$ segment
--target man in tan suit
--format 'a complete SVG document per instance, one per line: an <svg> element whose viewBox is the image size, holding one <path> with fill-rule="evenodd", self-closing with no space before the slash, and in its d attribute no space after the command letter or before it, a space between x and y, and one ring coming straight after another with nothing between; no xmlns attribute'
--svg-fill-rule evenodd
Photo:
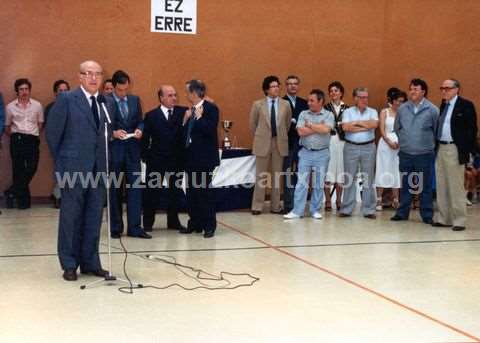
<svg viewBox="0 0 480 343"><path fill-rule="evenodd" d="M292 114L289 103L285 100L279 97L280 91L280 83L278 77L274 76L269 76L264 79L262 87L266 97L253 103L250 115L250 127L254 135L253 148L253 153L256 157L256 183L253 197L251 210L253 215L259 215L262 211L265 198L265 190L266 186L271 184L272 188L271 197L271 212L280 214L282 210L280 206L280 181L282 168L283 158L288 155L288 131L290 127ZM271 162L272 175L267 174Z"/></svg>

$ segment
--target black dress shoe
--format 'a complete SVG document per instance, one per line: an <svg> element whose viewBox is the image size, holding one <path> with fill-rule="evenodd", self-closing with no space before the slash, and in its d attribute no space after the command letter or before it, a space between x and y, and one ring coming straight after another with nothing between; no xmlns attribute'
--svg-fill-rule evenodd
<svg viewBox="0 0 480 343"><path fill-rule="evenodd" d="M204 235L202 236L205 238L209 238L214 237L215 233L215 231L205 231Z"/></svg>
<svg viewBox="0 0 480 343"><path fill-rule="evenodd" d="M111 238L115 239L119 239L121 237L121 233L111 233Z"/></svg>
<svg viewBox="0 0 480 343"><path fill-rule="evenodd" d="M463 226L453 226L452 229L454 231L464 231L466 228Z"/></svg>
<svg viewBox="0 0 480 343"><path fill-rule="evenodd" d="M135 238L150 239L153 237L147 233L143 230L137 234L133 235L129 234L126 235L133 238Z"/></svg>
<svg viewBox="0 0 480 343"><path fill-rule="evenodd" d="M53 203L55 209L60 209L61 207L61 199L56 199L55 197L54 203L54 205Z"/></svg>
<svg viewBox="0 0 480 343"><path fill-rule="evenodd" d="M167 229L170 230L181 230L186 229L186 227L180 224L176 224L178 225L167 225Z"/></svg>
<svg viewBox="0 0 480 343"><path fill-rule="evenodd" d="M99 277L105 277L109 275L109 273L107 270L101 269L97 269L99 270L81 270L81 274L93 275Z"/></svg>
<svg viewBox="0 0 480 343"><path fill-rule="evenodd" d="M450 227L450 225L443 224L439 222L433 222L431 225L434 227Z"/></svg>
<svg viewBox="0 0 480 343"><path fill-rule="evenodd" d="M7 191L5 191L4 194L5 202L5 206L7 209L11 209L15 207L15 197L11 192Z"/></svg>
<svg viewBox="0 0 480 343"><path fill-rule="evenodd" d="M259 215L263 212L257 210L253 210L251 211L252 215Z"/></svg>
<svg viewBox="0 0 480 343"><path fill-rule="evenodd" d="M280 214L278 215L284 214L283 210L274 211L272 210L271 209L270 213L275 214Z"/></svg>
<svg viewBox="0 0 480 343"><path fill-rule="evenodd" d="M376 215L374 214L368 214L363 216L365 217L363 218L372 219L376 219Z"/></svg>
<svg viewBox="0 0 480 343"><path fill-rule="evenodd" d="M190 234L197 230L192 229L194 228L183 227L183 228L179 230L179 233L184 234Z"/></svg>
<svg viewBox="0 0 480 343"><path fill-rule="evenodd" d="M400 216L396 214L397 215L395 215L389 219L392 221L403 221L407 220L407 219Z"/></svg>
<svg viewBox="0 0 480 343"><path fill-rule="evenodd" d="M431 225L433 224L433 220L431 219L424 219L423 222L424 224Z"/></svg>
<svg viewBox="0 0 480 343"><path fill-rule="evenodd" d="M76 281L77 279L77 275L76 270L72 269L66 269L63 274L63 279L67 281Z"/></svg>

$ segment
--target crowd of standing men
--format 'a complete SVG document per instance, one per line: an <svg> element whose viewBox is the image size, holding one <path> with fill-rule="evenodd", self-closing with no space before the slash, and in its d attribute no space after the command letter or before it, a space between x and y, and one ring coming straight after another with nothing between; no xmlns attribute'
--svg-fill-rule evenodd
<svg viewBox="0 0 480 343"><path fill-rule="evenodd" d="M360 175L362 184L361 201L361 213L365 218L376 219L376 211L382 210L382 196L384 188L391 188L393 192L393 207L397 210L391 221L408 220L414 194L418 194L420 202L420 214L424 223L438 227L451 227L455 231L465 230L467 201L464 186L465 165L478 165L477 118L475 108L472 102L460 96L460 81L453 79L444 80L440 88L442 103L439 109L427 99L429 85L422 79L411 79L408 94L394 87L388 91L388 107L382 110L379 118L377 111L368 106L369 93L367 88L359 87L353 90L354 106L348 107L343 101L344 87L338 80L327 86L331 102L326 103L324 93L319 89L312 89L307 101L297 96L299 81L298 76L290 76L286 78L287 96L280 98L280 81L275 75L265 78L262 87L266 97L253 103L250 118L250 126L254 136L253 153L256 157L256 182L251 211L253 215L260 215L263 209L266 185L271 185L271 212L283 214L285 219L297 219L304 216L308 189L312 189L309 215L316 219L322 219L321 209L324 191L326 196L325 210L331 210L330 188L333 181L336 194L337 216L350 218L356 204L357 188L356 176ZM280 185L278 175L289 175L292 170L297 171L297 181L286 180L284 185L288 188L284 193L284 209L280 207ZM433 204L433 186L435 169L438 210L434 217ZM378 127L381 134L377 151L375 131Z"/></svg>
<svg viewBox="0 0 480 343"><path fill-rule="evenodd" d="M73 178L73 183L55 187L53 194L56 205L60 206L58 249L64 280L77 280L77 271L102 277L109 273L101 267L98 250L103 208L108 195L111 203L111 238L120 238L126 229L127 236L150 239L160 198L159 188L167 189L167 227L185 234L202 233L205 238L213 238L216 228L215 200L211 189L212 173L219 163L217 128L219 119L219 109L206 95L206 85L200 80L186 81L186 93L190 108L177 105L177 93L173 86L163 84L158 91L159 106L143 115L139 97L130 93L131 79L125 71L117 70L109 80L103 81L103 68L93 60L80 64L79 87L71 91L68 82L60 79L53 84L55 99L43 112L41 104L30 97L32 85L28 79L17 79L14 86L18 97L6 106L6 116L0 95L0 119L10 137L13 183L5 192L7 207L30 208L29 184L38 167L40 131L45 124L47 142L55 163L56 181L65 180L64 175L106 174L108 159L110 172L126 183L114 185L107 194L107 178L101 178L99 183L85 184L83 178ZM332 188L335 193L338 217L351 217L356 203L358 172L362 180L361 213L365 218L376 219L376 211L381 210L383 189L391 188L393 192L394 221L408 220L413 194L419 193L421 220L434 226L450 226L456 231L465 230L466 208L464 185L464 168L478 152L476 114L473 103L459 96L460 84L456 79L447 79L441 84L442 103L439 109L427 99L428 87L425 81L414 78L409 85L408 95L397 88L388 91L388 107L379 112L368 106L369 90L361 86L353 90L354 105L350 107L342 101L346 89L336 80L328 86L329 103L323 90L313 89L306 100L297 95L301 79L291 74L286 80L287 95L280 97L280 79L275 76L267 76L261 84L265 97L254 102L251 109L249 123L254 138L252 151L256 158L256 179L251 208L252 215L262 214L267 186L271 186L271 212L284 215L285 220L304 217L308 193L312 190L309 212L314 219L322 219L322 205L327 212L332 209ZM184 227L179 219L182 171L185 175L188 222ZM140 173L142 159L146 164L146 190L134 186ZM434 217L432 193L434 166L436 170L436 187L438 211ZM123 221L123 199L127 202L127 223ZM377 148L375 134L377 127L381 135ZM284 183L282 209L280 186Z"/></svg>

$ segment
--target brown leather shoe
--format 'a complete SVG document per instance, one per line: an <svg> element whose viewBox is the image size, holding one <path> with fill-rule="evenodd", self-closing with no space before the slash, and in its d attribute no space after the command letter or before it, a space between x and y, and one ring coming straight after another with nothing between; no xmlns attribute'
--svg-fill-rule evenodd
<svg viewBox="0 0 480 343"><path fill-rule="evenodd" d="M454 231L464 231L466 228L463 226L453 226L452 229Z"/></svg>
<svg viewBox="0 0 480 343"><path fill-rule="evenodd" d="M251 211L252 215L259 215L263 212L257 210L253 210Z"/></svg>

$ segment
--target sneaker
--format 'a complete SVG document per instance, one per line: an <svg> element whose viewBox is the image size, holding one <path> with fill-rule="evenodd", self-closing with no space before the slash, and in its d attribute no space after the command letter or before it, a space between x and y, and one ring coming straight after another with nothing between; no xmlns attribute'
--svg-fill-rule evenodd
<svg viewBox="0 0 480 343"><path fill-rule="evenodd" d="M317 219L322 219L323 217L321 213L320 212L316 212L312 214L312 218Z"/></svg>
<svg viewBox="0 0 480 343"><path fill-rule="evenodd" d="M376 207L376 211L383 211L383 206L381 205L377 205Z"/></svg>
<svg viewBox="0 0 480 343"><path fill-rule="evenodd" d="M297 219L301 218L300 216L296 214L292 211L290 212L289 213L284 215L283 218L286 219Z"/></svg>
<svg viewBox="0 0 480 343"><path fill-rule="evenodd" d="M471 201L467 198L466 201L466 205L468 206L472 206L473 205Z"/></svg>

